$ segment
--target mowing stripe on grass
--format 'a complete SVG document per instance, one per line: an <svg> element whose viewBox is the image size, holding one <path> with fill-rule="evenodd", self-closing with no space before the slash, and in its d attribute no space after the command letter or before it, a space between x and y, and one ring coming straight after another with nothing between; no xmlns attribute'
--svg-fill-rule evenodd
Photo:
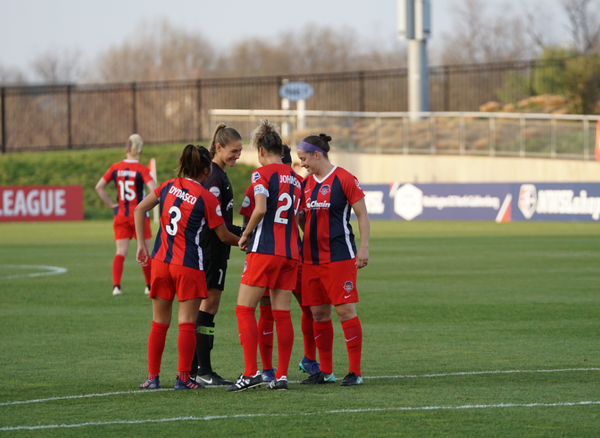
<svg viewBox="0 0 600 438"><path fill-rule="evenodd" d="M600 405L600 401L581 401L576 402L536 403L521 404L513 403L507 403L483 405L441 406L405 407L333 410L322 412L312 412L285 414L244 414L200 417L180 417L157 419L135 420L120 420L101 422L90 422L74 424L63 424L47 425L6 427L0 428L0 431L35 430L46 429L71 428L76 428L88 426L97 426L118 425L173 422L188 421L201 421L238 419L269 417L273 418L282 417L320 415L358 413L416 411L485 409L504 408L524 408L547 407L563 407L596 405Z"/></svg>
<svg viewBox="0 0 600 438"><path fill-rule="evenodd" d="M526 370L486 371L464 372L440 374L408 375L384 376L372 376L364 377L364 379L392 379L415 378L429 378L436 377L459 376L475 375L498 374L525 373L542 373L565 372L588 371L600 371L600 368L577 368L573 369L537 370ZM164 388L155 390L137 390L94 394L54 397L50 398L8 402L0 403L0 406L4 406L45 402L50 401L84 398L101 397L117 395L136 394L149 394L158 392L175 390L172 388ZM205 388L224 388L224 386L208 386ZM290 381L290 383L299 383L299 381Z"/></svg>
<svg viewBox="0 0 600 438"><path fill-rule="evenodd" d="M12 269L10 270L21 269L32 269L45 271L46 272L41 272L26 274L20 274L2 277L0 279L5 280L23 278L32 278L46 276L56 275L65 273L68 271L66 268L50 266L38 265L1 265L2 267Z"/></svg>

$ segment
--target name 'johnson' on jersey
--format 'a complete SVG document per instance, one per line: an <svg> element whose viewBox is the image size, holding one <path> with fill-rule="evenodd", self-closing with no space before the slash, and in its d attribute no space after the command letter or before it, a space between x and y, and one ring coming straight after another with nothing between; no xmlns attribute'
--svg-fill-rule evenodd
<svg viewBox="0 0 600 438"><path fill-rule="evenodd" d="M313 175L308 176L303 182L303 196L301 206L306 216L303 245L303 262L309 264L321 264L352 259L356 256L356 248L354 236L350 221L352 205L365 196L357 179L344 169L334 166L330 173L320 181Z"/></svg>

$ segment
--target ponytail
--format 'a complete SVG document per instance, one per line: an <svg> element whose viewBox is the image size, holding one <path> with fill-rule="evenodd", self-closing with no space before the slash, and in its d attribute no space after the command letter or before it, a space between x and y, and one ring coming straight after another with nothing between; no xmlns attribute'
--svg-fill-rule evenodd
<svg viewBox="0 0 600 438"><path fill-rule="evenodd" d="M130 155L134 157L135 159L139 159L139 157L142 151L143 144L143 140L139 134L132 134L128 139L126 148Z"/></svg>
<svg viewBox="0 0 600 438"><path fill-rule="evenodd" d="M181 154L176 172L178 177L183 177L196 178L206 172L206 168L211 169L212 161L209 151L203 146L195 146L191 144L186 145Z"/></svg>

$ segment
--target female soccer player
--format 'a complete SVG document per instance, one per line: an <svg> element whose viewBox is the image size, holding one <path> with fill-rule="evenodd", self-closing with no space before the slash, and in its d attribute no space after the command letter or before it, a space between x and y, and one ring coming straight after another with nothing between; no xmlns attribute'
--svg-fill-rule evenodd
<svg viewBox="0 0 600 438"><path fill-rule="evenodd" d="M129 243L132 237L137 238L133 214L134 208L145 198L144 184L152 191L157 187L149 168L139 163L139 157L142 152L143 140L138 134L134 134L129 137L126 147L126 159L111 166L98 182L95 188L100 197L114 212L114 219L113 223L116 246L116 255L113 261L113 295L122 295L121 280L123 270L124 260L128 253ZM110 181L114 181L117 188L117 203L113 203L106 190L106 186ZM146 282L145 294L150 294L151 267L150 263L142 267ZM149 216L146 215L144 227L144 237L147 245L151 244L151 232Z"/></svg>
<svg viewBox="0 0 600 438"><path fill-rule="evenodd" d="M258 346L263 368L262 375L263 381L268 383L275 378L276 370L272 365L274 322L269 292L268 288L260 301L260 314L258 322ZM297 281L293 294L302 309L301 328L303 336L304 356L299 365L299 369L311 375L320 371L319 364L316 360L316 347L313 328L314 321L310 307L302 305L301 278L302 264L299 262ZM244 221L243 228L247 225L254 209L254 197L253 186L249 185L245 193L245 197L240 212ZM291 151L289 146L283 144L282 164L292 165ZM303 178L296 173L298 181L302 183ZM301 244L299 240L300 250L301 252Z"/></svg>
<svg viewBox="0 0 600 438"><path fill-rule="evenodd" d="M211 174L211 157L206 147L190 145L185 147L179 159L178 178L167 181L145 198L135 209L135 223L138 233L143 230L145 213L160 203L160 228L152 254L153 264L150 297L153 301L153 321L148 343L149 375L147 381L141 384L141 388L155 389L160 387L159 376L166 335L171 321L173 298L177 295L179 306L178 320L179 326L178 348L179 356L178 374L175 389L195 389L205 387L189 378L196 341L196 326L195 321L201 298L207 298L203 251L205 244L199 236L204 227L212 228L222 242L229 245L236 245L239 239L226 229L218 200L200 185ZM139 239L136 260L145 266L149 261L148 250L145 241Z"/></svg>
<svg viewBox="0 0 600 438"><path fill-rule="evenodd" d="M306 384L335 383L332 361L333 338L332 309L333 304L343 329L349 358L349 372L342 381L341 386L362 385L361 367L362 329L356 311L356 304L359 300L356 287L357 269L367 266L369 257L368 247L370 226L363 192L357 179L347 171L331 164L328 158L330 137L323 134L307 136L298 146L297 152L303 166L310 175L304 180L302 206L304 214L303 267L302 287L304 304L311 306L314 318L314 334L321 364L321 370L302 382ZM360 247L357 252L350 220L352 208L357 216L360 235Z"/></svg>
<svg viewBox="0 0 600 438"><path fill-rule="evenodd" d="M258 158L262 167L252 173L252 182L254 190L255 208L239 242L240 249L248 251L239 291L236 310L240 340L244 351L245 371L226 391L241 391L263 384L263 379L257 365L258 328L255 313L255 309L264 293L265 288L269 288L277 336L278 356L279 360L275 378L269 383L268 389L288 390L287 373L293 345L294 335L290 312L290 303L297 276L298 250L298 233L296 216L301 194L301 185L291 167L283 164L281 160L282 152L281 138L272 124L266 120L252 133L251 142L258 150Z"/></svg>
<svg viewBox="0 0 600 438"><path fill-rule="evenodd" d="M213 230L206 228L202 230L201 240L206 243L205 250L205 268L208 291L208 298L201 301L196 320L197 328L196 337L197 341L195 359L192 366L192 377L204 385L231 385L232 382L224 379L213 370L211 362L211 351L214 345L215 327L214 318L218 311L220 303L221 295L224 289L228 261L230 254L230 246L223 244ZM241 235L241 228L233 224L233 193L231 184L225 171L226 166L233 167L241 156L242 146L242 140L240 134L234 129L223 124L219 124L215 130L210 145L210 154L212 158L212 173L202 185L219 200L225 224L230 231L239 236Z"/></svg>

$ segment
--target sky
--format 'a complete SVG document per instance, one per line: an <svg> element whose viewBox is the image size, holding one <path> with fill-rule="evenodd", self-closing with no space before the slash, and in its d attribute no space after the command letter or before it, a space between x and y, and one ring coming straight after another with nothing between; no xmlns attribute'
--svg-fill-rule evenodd
<svg viewBox="0 0 600 438"><path fill-rule="evenodd" d="M147 22L165 17L173 23L189 30L199 30L217 47L224 48L247 37L275 37L283 31L301 27L312 22L338 29L347 26L357 29L362 36L372 39L383 38L395 39L397 30L397 0L305 0L298 2L287 0L54 0L2 0L0 4L0 66L7 68L16 68L26 73L32 62L38 56L49 51L80 51L84 61L91 61L100 53L123 42L143 19ZM459 0L431 0L432 18L432 38L429 44L433 47L440 38L454 27L452 8ZM523 2L532 0L483 0L494 5L507 5L514 10L520 9ZM559 0L536 0L546 9L560 17Z"/></svg>

